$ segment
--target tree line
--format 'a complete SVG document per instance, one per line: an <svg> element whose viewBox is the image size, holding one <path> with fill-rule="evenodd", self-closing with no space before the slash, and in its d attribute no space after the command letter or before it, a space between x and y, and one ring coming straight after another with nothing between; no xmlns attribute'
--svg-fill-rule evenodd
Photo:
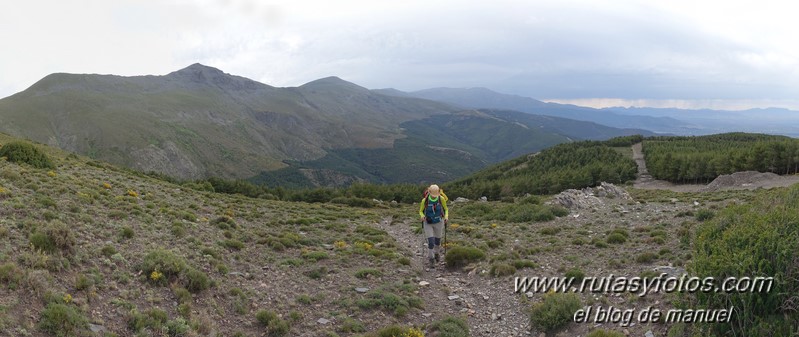
<svg viewBox="0 0 799 337"><path fill-rule="evenodd" d="M451 194L470 198L487 197L494 200L506 197L520 196L526 194L554 194L566 189L596 186L601 182L622 183L635 178L637 167L634 161L611 147L626 147L641 140L640 136L619 137L608 141L589 141L561 144L534 154L526 155L488 168L468 177L446 184L447 189Z"/></svg>
<svg viewBox="0 0 799 337"><path fill-rule="evenodd" d="M677 183L706 183L721 175L750 170L780 174L794 174L799 172L799 140L782 136L742 133L728 133L708 136L678 137L650 137L643 141L643 151L649 172L656 178Z"/></svg>

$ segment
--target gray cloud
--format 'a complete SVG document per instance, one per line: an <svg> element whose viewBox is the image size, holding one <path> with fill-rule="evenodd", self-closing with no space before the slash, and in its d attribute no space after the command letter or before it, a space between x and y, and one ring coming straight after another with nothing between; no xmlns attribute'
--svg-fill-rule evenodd
<svg viewBox="0 0 799 337"><path fill-rule="evenodd" d="M23 89L51 71L159 75L197 61L276 86L294 86L325 76L335 75L371 88L395 87L406 91L438 86L462 87L483 86L506 92L542 98L571 98L783 100L796 99L799 92L799 50L790 39L799 27L777 4L771 7L717 7L682 0L656 6L644 1L497 1L482 4L453 1L387 3L370 1L296 1L270 4L240 0L170 1L91 1L80 11L56 1L35 0L24 4L0 5L0 38L18 47L15 53L0 55L0 97ZM6 10L23 12L35 20L23 20ZM66 27L62 12L68 9L74 18Z"/></svg>

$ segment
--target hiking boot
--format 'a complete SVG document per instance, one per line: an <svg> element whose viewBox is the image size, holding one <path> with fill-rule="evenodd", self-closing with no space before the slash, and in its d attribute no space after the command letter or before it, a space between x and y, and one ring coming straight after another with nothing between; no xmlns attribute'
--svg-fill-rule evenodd
<svg viewBox="0 0 799 337"><path fill-rule="evenodd" d="M437 260L433 258L429 258L429 262L431 267L435 267Z"/></svg>
<svg viewBox="0 0 799 337"><path fill-rule="evenodd" d="M439 253L435 253L434 258L434 259L436 263L440 262L440 255Z"/></svg>

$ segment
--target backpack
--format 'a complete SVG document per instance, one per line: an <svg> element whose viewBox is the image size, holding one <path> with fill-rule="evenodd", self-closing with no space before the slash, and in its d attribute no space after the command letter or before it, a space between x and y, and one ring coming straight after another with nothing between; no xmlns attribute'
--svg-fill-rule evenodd
<svg viewBox="0 0 799 337"><path fill-rule="evenodd" d="M423 193L424 203L424 208L426 217L429 223L437 223L441 221L441 217L444 213L443 209L442 202L447 202L448 198L445 193L441 189L440 192L439 201L434 204L432 211L432 216L428 216L429 197L428 199L429 192L426 188ZM442 213L439 216L439 211Z"/></svg>

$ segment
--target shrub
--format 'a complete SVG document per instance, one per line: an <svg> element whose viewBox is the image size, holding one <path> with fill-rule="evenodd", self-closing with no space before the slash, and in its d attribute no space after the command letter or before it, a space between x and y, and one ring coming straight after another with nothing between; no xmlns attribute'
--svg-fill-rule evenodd
<svg viewBox="0 0 799 337"><path fill-rule="evenodd" d="M222 242L223 246L235 250L240 250L244 248L245 247L244 243L238 240L234 239L229 239Z"/></svg>
<svg viewBox="0 0 799 337"><path fill-rule="evenodd" d="M614 244L622 244L626 242L627 238L623 235L619 233L612 233L606 238L607 243Z"/></svg>
<svg viewBox="0 0 799 337"><path fill-rule="evenodd" d="M185 271L185 285L186 289L193 293L198 293L209 288L210 284L210 281L208 277L205 273L194 268L189 267Z"/></svg>
<svg viewBox="0 0 799 337"><path fill-rule="evenodd" d="M796 262L799 257L799 232L796 227L799 210L799 185L779 191L767 191L748 203L726 208L710 220L699 225L696 232L692 263L688 266L689 272L701 278L708 277L723 279L730 277L775 277L769 291L751 291L738 293L714 292L696 294L697 305L706 308L718 308L729 307L729 303L735 303L735 313L729 322L702 325L707 335L728 336L792 336L799 325L799 318L796 314L796 295L799 291L799 271L796 267Z"/></svg>
<svg viewBox="0 0 799 337"><path fill-rule="evenodd" d="M490 274L496 277L499 277L511 275L515 274L517 270L514 266L504 263L499 263L501 264L496 264L492 265L490 270Z"/></svg>
<svg viewBox="0 0 799 337"><path fill-rule="evenodd" d="M575 282L579 283L580 282L584 279L585 275L584 273L581 269L577 268L573 268L566 272L564 276L567 278L574 278Z"/></svg>
<svg viewBox="0 0 799 337"><path fill-rule="evenodd" d="M135 233L134 230L130 227L126 226L122 228L120 234L123 239L129 239L133 238Z"/></svg>
<svg viewBox="0 0 799 337"><path fill-rule="evenodd" d="M39 325L40 329L51 334L60 337L77 336L85 334L88 324L87 319L73 307L65 304L57 303L50 303L41 314Z"/></svg>
<svg viewBox="0 0 799 337"><path fill-rule="evenodd" d="M357 332L365 332L366 330L362 323L354 319L347 317L349 318L345 318L341 328L340 327L340 332L350 333Z"/></svg>
<svg viewBox="0 0 799 337"><path fill-rule="evenodd" d="M11 262L0 265L0 281L11 289L15 289L20 282L23 276L23 272L17 265L12 262Z"/></svg>
<svg viewBox="0 0 799 337"><path fill-rule="evenodd" d="M210 222L212 225L216 226L221 229L225 230L231 228L235 228L238 226L235 222L231 217L227 216L222 216L215 219Z"/></svg>
<svg viewBox="0 0 799 337"><path fill-rule="evenodd" d="M287 322L279 317L275 312L266 310L261 310L256 313L256 319L258 323L262 326L266 328L267 332L267 336L274 337L278 337L287 335L290 329L290 328Z"/></svg>
<svg viewBox="0 0 799 337"><path fill-rule="evenodd" d="M439 337L467 337L470 335L468 325L463 318L450 316L435 322L430 325L430 332Z"/></svg>
<svg viewBox="0 0 799 337"><path fill-rule="evenodd" d="M534 261L526 260L516 260L513 262L513 266L517 269L534 268L538 267L537 266Z"/></svg>
<svg viewBox="0 0 799 337"><path fill-rule="evenodd" d="M356 270L355 277L363 279L368 278L371 276L379 277L382 276L382 272L379 270L371 268L365 268L357 271Z"/></svg>
<svg viewBox="0 0 799 337"><path fill-rule="evenodd" d="M0 147L0 157L6 157L11 162L28 164L36 168L55 168L55 166L48 156L34 145L26 142L17 141L15 142L10 142Z"/></svg>
<svg viewBox="0 0 799 337"><path fill-rule="evenodd" d="M467 265L469 263L477 261L482 259L485 257L485 253L481 250L477 248L471 247L460 246L456 246L456 247L449 249L445 257L446 264L450 267L458 267Z"/></svg>
<svg viewBox="0 0 799 337"><path fill-rule="evenodd" d="M702 210L698 210L695 214L695 219L698 221L703 222L712 219L715 215L716 214L712 211L707 209L700 209Z"/></svg>
<svg viewBox="0 0 799 337"><path fill-rule="evenodd" d="M611 331L602 329L598 329L590 332L586 337L626 337L623 333L615 331Z"/></svg>
<svg viewBox="0 0 799 337"><path fill-rule="evenodd" d="M140 267L145 275L150 275L154 272L162 273L167 278L177 278L187 266L185 261L183 258L176 255L170 251L160 249L149 252L145 257Z"/></svg>
<svg viewBox="0 0 799 337"><path fill-rule="evenodd" d="M70 229L64 224L59 222L55 222L47 225L45 227L38 229L29 238L30 243L36 248L45 252L52 253L58 250L64 253L71 253L75 243L75 239Z"/></svg>
<svg viewBox="0 0 799 337"><path fill-rule="evenodd" d="M654 261L658 258L658 254L651 252L645 252L640 254L635 258L636 262L644 264L653 262Z"/></svg>
<svg viewBox="0 0 799 337"><path fill-rule="evenodd" d="M574 313L581 308L581 302L577 294L571 293L556 293L546 293L542 302L533 305L530 315L530 320L532 325L539 327L547 331L551 331L566 325L573 320Z"/></svg>

